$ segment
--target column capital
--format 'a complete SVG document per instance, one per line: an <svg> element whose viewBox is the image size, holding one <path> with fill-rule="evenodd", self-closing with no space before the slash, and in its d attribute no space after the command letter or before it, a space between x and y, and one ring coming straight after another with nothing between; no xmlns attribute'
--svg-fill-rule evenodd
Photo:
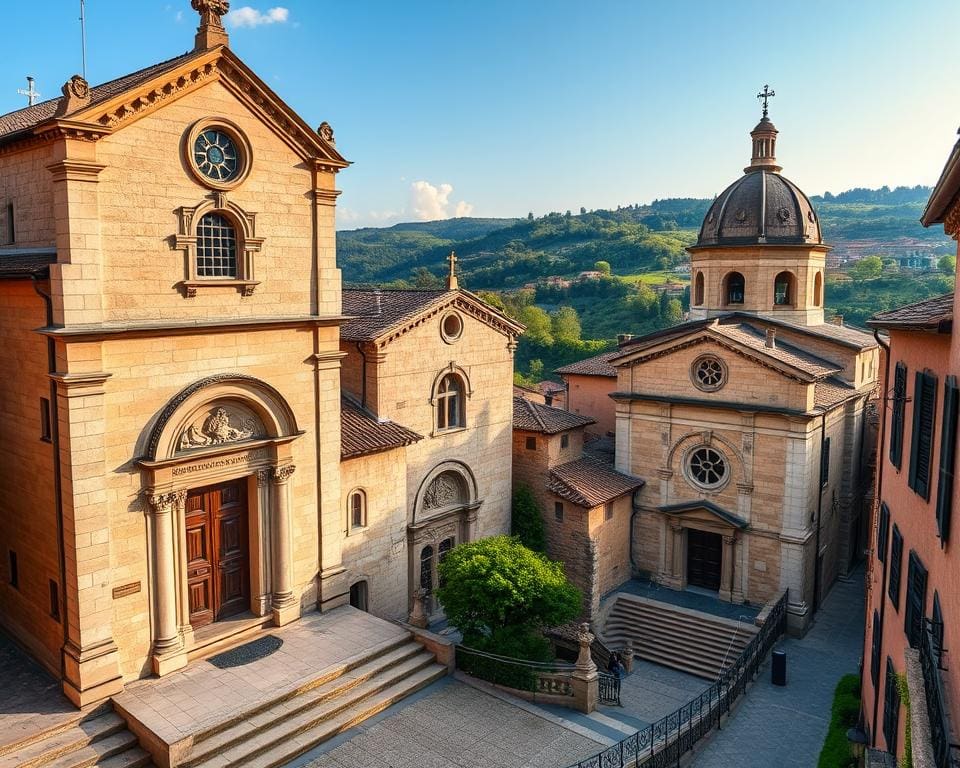
<svg viewBox="0 0 960 768"><path fill-rule="evenodd" d="M154 514L161 514L175 507L180 507L185 503L187 492L184 488L179 490L159 493L148 491L146 495L147 502L151 512Z"/></svg>
<svg viewBox="0 0 960 768"><path fill-rule="evenodd" d="M273 473L273 479L275 483L280 484L286 483L295 471L296 470L296 466L292 464L282 466L274 467L272 471Z"/></svg>
<svg viewBox="0 0 960 768"><path fill-rule="evenodd" d="M723 543L729 546L734 544L736 540L736 533L729 534L723 535Z"/></svg>
<svg viewBox="0 0 960 768"><path fill-rule="evenodd" d="M256 472L257 483L258 487L263 487L269 484L273 473L273 469L261 469Z"/></svg>

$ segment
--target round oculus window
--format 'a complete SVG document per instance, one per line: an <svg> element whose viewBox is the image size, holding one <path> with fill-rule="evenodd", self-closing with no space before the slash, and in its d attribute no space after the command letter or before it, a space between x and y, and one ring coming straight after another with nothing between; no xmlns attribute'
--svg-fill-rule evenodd
<svg viewBox="0 0 960 768"><path fill-rule="evenodd" d="M451 312L443 317L441 324L441 334L443 339L449 343L459 339L463 331L463 323L461 318L458 314Z"/></svg>
<svg viewBox="0 0 960 768"><path fill-rule="evenodd" d="M691 452L688 461L688 468L691 479L698 485L707 489L715 489L724 483L728 475L728 468L724 456L718 451L709 447L700 447Z"/></svg>
<svg viewBox="0 0 960 768"><path fill-rule="evenodd" d="M702 391L717 391L726 383L726 367L722 360L712 355L705 355L696 359L691 368L691 375L694 385Z"/></svg>
<svg viewBox="0 0 960 768"><path fill-rule="evenodd" d="M194 140L193 149L193 158L197 168L203 175L212 180L219 182L227 182L232 181L238 177L242 168L242 159L236 143L231 136L224 131L216 128L207 128L199 133Z"/></svg>

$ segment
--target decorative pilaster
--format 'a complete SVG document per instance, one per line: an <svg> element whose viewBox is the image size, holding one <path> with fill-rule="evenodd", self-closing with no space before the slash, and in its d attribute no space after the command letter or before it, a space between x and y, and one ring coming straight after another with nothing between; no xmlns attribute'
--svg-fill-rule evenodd
<svg viewBox="0 0 960 768"><path fill-rule="evenodd" d="M719 598L728 602L732 600L732 588L734 565L736 536L733 534L723 536L723 545L721 567L721 580L719 592Z"/></svg>
<svg viewBox="0 0 960 768"><path fill-rule="evenodd" d="M274 562L272 607L274 622L277 626L282 626L298 618L300 614L300 606L293 593L293 573L292 542L289 506L289 480L296 468L293 464L274 468L272 473L273 521Z"/></svg>
<svg viewBox="0 0 960 768"><path fill-rule="evenodd" d="M185 503L186 491L180 491L149 495L147 499L151 515L154 562L154 580L153 589L156 619L156 626L153 647L153 667L155 675L163 675L185 666L187 661L177 623L177 568L174 539L174 512Z"/></svg>
<svg viewBox="0 0 960 768"><path fill-rule="evenodd" d="M251 517L251 521L256 523L255 539L259 542L262 555L258 562L251 562L251 583L255 590L253 602L258 616L265 616L270 612L272 605L273 544L271 487L272 469L261 469L256 472L257 498L256 519Z"/></svg>

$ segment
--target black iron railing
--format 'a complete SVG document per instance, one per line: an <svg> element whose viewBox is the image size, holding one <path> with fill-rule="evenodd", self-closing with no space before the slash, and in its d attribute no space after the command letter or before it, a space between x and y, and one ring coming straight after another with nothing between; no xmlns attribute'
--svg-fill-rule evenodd
<svg viewBox="0 0 960 768"><path fill-rule="evenodd" d="M621 706L620 698L621 680L619 676L602 672L598 672L599 686L599 690L598 694L600 703Z"/></svg>
<svg viewBox="0 0 960 768"><path fill-rule="evenodd" d="M535 662L497 655L464 646L458 645L456 649L456 664L458 669L470 675L494 684L527 692L564 696L573 696L571 678L575 665L564 662Z"/></svg>
<svg viewBox="0 0 960 768"><path fill-rule="evenodd" d="M591 757L574 764L571 768L625 768L630 765L639 768L663 768L679 764L680 758L717 725L756 674L768 653L786 629L786 615L787 595L786 591L771 610L760 630L733 663L721 672L718 680L699 696L655 723Z"/></svg>
<svg viewBox="0 0 960 768"><path fill-rule="evenodd" d="M953 735L949 724L941 674L941 662L942 650L939 639L942 635L942 627L928 619L924 619L919 652L933 749L936 768L957 768L960 764L960 746L953 742Z"/></svg>

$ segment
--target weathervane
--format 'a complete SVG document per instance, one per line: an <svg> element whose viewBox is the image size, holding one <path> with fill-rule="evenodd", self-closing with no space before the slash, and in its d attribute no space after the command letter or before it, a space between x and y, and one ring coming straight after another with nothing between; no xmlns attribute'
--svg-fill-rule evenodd
<svg viewBox="0 0 960 768"><path fill-rule="evenodd" d="M763 112L762 117L767 119L768 113L768 99L775 96L775 91L769 89L769 85L765 84L763 88L763 91L757 94L757 98L762 100L763 104Z"/></svg>

